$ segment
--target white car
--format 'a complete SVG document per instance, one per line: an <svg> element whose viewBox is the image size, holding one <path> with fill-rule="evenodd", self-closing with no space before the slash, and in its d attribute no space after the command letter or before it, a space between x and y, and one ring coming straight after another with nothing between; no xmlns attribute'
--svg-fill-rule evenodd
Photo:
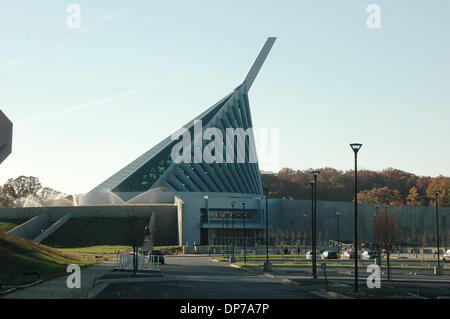
<svg viewBox="0 0 450 319"><path fill-rule="evenodd" d="M325 251L320 255L321 259L338 259L338 256L336 252L332 251Z"/></svg>
<svg viewBox="0 0 450 319"><path fill-rule="evenodd" d="M443 256L443 261L446 263L450 262L450 250L447 250L445 254Z"/></svg>
<svg viewBox="0 0 450 319"><path fill-rule="evenodd" d="M363 252L360 257L363 261L364 260L376 259L378 255L376 251L368 250L367 250Z"/></svg>
<svg viewBox="0 0 450 319"><path fill-rule="evenodd" d="M306 259L312 260L313 256L312 251L307 251L306 255ZM316 259L320 259L321 258L319 253L317 251L316 255Z"/></svg>

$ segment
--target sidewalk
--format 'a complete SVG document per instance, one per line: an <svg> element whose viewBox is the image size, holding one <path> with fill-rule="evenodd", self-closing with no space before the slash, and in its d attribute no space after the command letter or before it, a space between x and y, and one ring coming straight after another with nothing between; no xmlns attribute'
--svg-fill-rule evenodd
<svg viewBox="0 0 450 319"><path fill-rule="evenodd" d="M74 288L72 289L67 288L66 282L67 278L70 274L56 278L52 280L43 282L37 285L16 291L1 297L7 299L56 299L79 298L86 298L93 293L88 290L92 290L95 279L111 271L116 265L116 260L111 260L103 263L94 265L81 269L81 289Z"/></svg>

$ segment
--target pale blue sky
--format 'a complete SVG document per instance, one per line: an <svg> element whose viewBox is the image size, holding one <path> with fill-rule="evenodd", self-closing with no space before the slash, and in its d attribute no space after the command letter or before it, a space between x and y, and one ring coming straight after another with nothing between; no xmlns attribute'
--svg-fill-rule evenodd
<svg viewBox="0 0 450 319"><path fill-rule="evenodd" d="M15 124L13 153L0 167L0 183L23 174L37 176L43 184L68 193L87 192L224 96L241 82L267 37L275 35L278 39L249 94L254 127L280 128L280 167L299 169L329 166L345 170L353 168L353 156L349 142L364 143L359 155L359 167L377 170L392 167L427 176L450 175L450 61L450 1L392 1L260 1L38 1L0 3L0 107ZM381 29L366 28L367 6L375 2L381 6ZM81 29L68 29L66 8L71 2L81 5Z"/></svg>

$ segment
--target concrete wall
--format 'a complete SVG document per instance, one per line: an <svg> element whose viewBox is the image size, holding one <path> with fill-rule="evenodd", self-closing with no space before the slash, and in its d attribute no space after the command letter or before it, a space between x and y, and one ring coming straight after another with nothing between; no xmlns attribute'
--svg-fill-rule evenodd
<svg viewBox="0 0 450 319"><path fill-rule="evenodd" d="M176 210L176 206L172 204L166 204L162 205L154 204L150 204L146 205L132 205L123 206L119 205L115 206L72 206L50 207L6 208L0 208L0 218L22 219L25 218L29 219L43 213L48 214L49 222L54 222L61 218L68 213L72 211L72 218L83 217L124 217L135 216L139 217L144 216L150 216L151 211L164 212L169 212Z"/></svg>
<svg viewBox="0 0 450 319"><path fill-rule="evenodd" d="M40 243L45 239L55 232L60 228L71 218L72 214L73 213L68 213L54 223L42 233L33 239L33 242Z"/></svg>
<svg viewBox="0 0 450 319"><path fill-rule="evenodd" d="M0 218L31 218L40 215L47 216L48 220L40 219L35 220L21 230L21 234L40 232L41 225L53 223L68 213L72 213L72 218L83 217L112 217L149 216L152 212L156 213L155 227L157 228L157 236L154 244L180 244L187 245L200 244L200 208L206 208L206 200L203 193L180 193L175 196L175 204L136 204L132 206L78 206L19 208L0 208ZM436 216L434 207L391 206L387 210L395 214L399 223L400 237L404 243L419 244L424 236L428 244L433 244L435 238ZM306 200L269 199L269 231L281 230L294 231L303 234L305 226L304 215L306 214L307 243L310 243L311 221L311 200ZM337 240L336 211L340 212L340 240L351 241L353 237L354 203L344 202L318 201L317 206L318 213L317 218L318 239L323 242L330 239ZM210 209L217 208L231 208L231 201L236 201L236 207L241 208L241 200L246 200L248 209L260 209L265 223L265 199L257 198L247 198L241 194L225 194L209 193L208 205ZM375 213L375 205L369 204L358 204L358 226L360 239L364 241L372 241L372 236L371 226L373 222ZM445 212L450 217L450 208L440 207L440 215ZM447 237L450 243L449 226L447 228ZM442 236L441 216L440 218L440 231ZM35 237L27 235L29 239L34 239L39 233Z"/></svg>
<svg viewBox="0 0 450 319"><path fill-rule="evenodd" d="M13 236L31 240L41 234L41 230L47 228L50 224L48 215L46 213L42 213L38 215L25 222L6 233Z"/></svg>
<svg viewBox="0 0 450 319"><path fill-rule="evenodd" d="M155 245L178 245L178 239L177 206L173 204L165 204L161 205L155 204L147 205L119 206L95 206L51 207L17 208L0 208L0 218L10 218L15 219L29 218L32 219L10 231L9 234L19 237L31 240L36 239L42 240L44 238L37 238L41 233L41 227L46 228L51 224L61 220L64 216L72 218L89 217L115 217L124 218L133 216L140 217L150 217L152 213L155 213Z"/></svg>
<svg viewBox="0 0 450 319"><path fill-rule="evenodd" d="M435 207L392 206L388 206L388 212L395 214L399 224L400 239L411 244L419 243L425 234L428 241L433 241L435 237L436 227L436 220ZM317 201L317 229L318 235L322 241L329 239L337 240L337 223L336 212L340 212L339 222L340 226L340 240L352 240L354 229L354 204L347 202ZM310 236L311 228L311 200L295 200L275 199L269 201L269 218L270 224L273 229L293 229L302 233L304 232L304 215L307 214L306 227L308 236ZM358 229L361 240L371 241L373 237L371 228L376 210L375 205L371 204L358 204ZM450 217L450 208L439 207L439 215L446 213ZM443 233L442 220L439 216L440 229L441 237ZM450 238L449 228L447 224L447 238Z"/></svg>

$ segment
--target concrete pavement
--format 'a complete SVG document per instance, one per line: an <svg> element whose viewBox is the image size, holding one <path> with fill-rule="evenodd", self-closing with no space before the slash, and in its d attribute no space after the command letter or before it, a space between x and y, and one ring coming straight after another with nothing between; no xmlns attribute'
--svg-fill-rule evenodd
<svg viewBox="0 0 450 319"><path fill-rule="evenodd" d="M116 265L116 260L112 261L107 261L103 263L90 266L81 269L81 288L77 289L78 288L69 289L66 284L67 278L70 274L56 278L52 280L46 281L34 286L15 291L2 297L2 298L15 299L60 299L87 298L94 293L105 286L97 286L93 290L94 281L100 277L110 272Z"/></svg>
<svg viewBox="0 0 450 319"><path fill-rule="evenodd" d="M97 295L96 298L141 298L200 299L279 299L320 298L311 291L319 290L314 287L293 285L273 276L266 276L262 273L255 273L231 267L226 263L212 261L206 256L168 256L166 260L166 264L161 266L162 277L157 277L149 281L137 283L112 283Z"/></svg>

